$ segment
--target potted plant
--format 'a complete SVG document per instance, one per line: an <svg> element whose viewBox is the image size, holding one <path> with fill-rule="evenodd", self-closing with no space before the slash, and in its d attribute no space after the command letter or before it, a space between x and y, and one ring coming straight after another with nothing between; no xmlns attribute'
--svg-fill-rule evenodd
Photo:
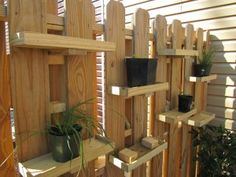
<svg viewBox="0 0 236 177"><path fill-rule="evenodd" d="M199 77L208 76L210 72L212 65L212 60L214 56L214 51L212 47L208 47L210 48L204 48L203 50L202 57L200 58L198 58L198 63L194 64L193 68L194 72L194 76Z"/></svg>
<svg viewBox="0 0 236 177"><path fill-rule="evenodd" d="M145 85L152 84L155 82L156 77L157 59L143 58L139 58L133 57L131 58L126 58L125 60L127 72L127 82L128 87L132 87L141 86Z"/></svg>
<svg viewBox="0 0 236 177"><path fill-rule="evenodd" d="M188 112L192 109L193 105L193 96L189 95L186 95L182 94L178 96L178 111L181 112Z"/></svg>
<svg viewBox="0 0 236 177"><path fill-rule="evenodd" d="M63 112L63 117L56 121L55 123L48 126L49 142L51 149L53 159L58 162L64 162L72 159L76 157L81 156L82 164L84 156L83 151L82 133L84 129L89 136L89 137L93 137L95 132L105 133L104 132L103 128L99 125L95 119L82 108L86 104L92 104L91 99L83 102L79 102L79 103Z"/></svg>

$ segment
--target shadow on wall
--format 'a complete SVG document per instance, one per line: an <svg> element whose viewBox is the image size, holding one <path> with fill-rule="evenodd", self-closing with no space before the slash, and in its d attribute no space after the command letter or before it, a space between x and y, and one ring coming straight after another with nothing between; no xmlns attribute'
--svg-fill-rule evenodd
<svg viewBox="0 0 236 177"><path fill-rule="evenodd" d="M216 51L211 72L213 74L218 74L217 79L211 82L208 89L208 110L216 114L217 119L212 123L215 125L219 125L219 124L223 125L227 128L236 130L236 120L232 120L236 118L236 101L235 97L236 93L235 85L236 81L236 47L232 43L232 41L226 41L228 40L223 41L219 39L216 35L211 35L212 45ZM233 42L235 44L236 42Z"/></svg>

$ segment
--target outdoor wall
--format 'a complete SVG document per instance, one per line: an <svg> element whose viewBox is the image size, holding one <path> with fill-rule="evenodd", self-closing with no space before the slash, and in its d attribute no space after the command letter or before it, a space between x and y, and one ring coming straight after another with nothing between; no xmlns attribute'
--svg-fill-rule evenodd
<svg viewBox="0 0 236 177"><path fill-rule="evenodd" d="M206 30L210 30L212 37L212 43L215 47L217 51L214 60L212 72L218 74L218 78L209 84L207 102L207 109L211 112L215 113L217 118L212 122L217 125L221 124L231 129L236 129L236 88L235 84L236 80L236 10L236 1L234 0L182 0L122 0L122 1L126 8L126 26L129 27L132 20L132 15L138 7L149 11L151 24L156 14L165 15L169 24L175 19L179 19L185 24L192 23L195 28L200 27ZM96 7L97 19L98 21L100 19L102 12L102 6Z"/></svg>

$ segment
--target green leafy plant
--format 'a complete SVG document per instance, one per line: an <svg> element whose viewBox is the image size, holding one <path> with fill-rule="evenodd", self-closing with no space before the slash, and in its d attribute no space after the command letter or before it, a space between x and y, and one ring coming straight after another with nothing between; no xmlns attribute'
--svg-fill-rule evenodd
<svg viewBox="0 0 236 177"><path fill-rule="evenodd" d="M236 133L221 127L207 126L205 127L193 129L193 146L198 148L197 156L193 159L199 161L200 166L200 170L199 177L236 177L236 174L234 174L234 167L236 163Z"/></svg>
<svg viewBox="0 0 236 177"><path fill-rule="evenodd" d="M211 66L212 64L212 60L214 56L215 50L214 51L213 47L208 47L210 48L204 48L202 53L202 57L198 58L199 65L200 64L206 66Z"/></svg>

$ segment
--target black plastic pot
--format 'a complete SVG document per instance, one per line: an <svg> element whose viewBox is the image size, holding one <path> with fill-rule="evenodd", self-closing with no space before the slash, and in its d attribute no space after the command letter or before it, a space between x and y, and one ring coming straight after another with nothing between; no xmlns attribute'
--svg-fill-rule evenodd
<svg viewBox="0 0 236 177"><path fill-rule="evenodd" d="M157 59L139 58L127 58L126 60L127 78L128 87L133 87L146 85L155 83L156 77Z"/></svg>
<svg viewBox="0 0 236 177"><path fill-rule="evenodd" d="M194 64L193 67L194 72L194 76L199 77L208 76L210 74L211 66L212 65L206 65L198 64Z"/></svg>
<svg viewBox="0 0 236 177"><path fill-rule="evenodd" d="M51 131L49 131L49 139L50 147L53 159L58 162L65 162L70 160L74 158L79 156L80 147L79 144L79 140L75 134L71 133L68 136L55 134L56 130L57 131L55 127L51 127ZM79 125L75 125L74 128L79 131L81 131L81 127Z"/></svg>
<svg viewBox="0 0 236 177"><path fill-rule="evenodd" d="M179 95L178 110L180 112L188 112L192 109L193 101L193 97L189 95Z"/></svg>

